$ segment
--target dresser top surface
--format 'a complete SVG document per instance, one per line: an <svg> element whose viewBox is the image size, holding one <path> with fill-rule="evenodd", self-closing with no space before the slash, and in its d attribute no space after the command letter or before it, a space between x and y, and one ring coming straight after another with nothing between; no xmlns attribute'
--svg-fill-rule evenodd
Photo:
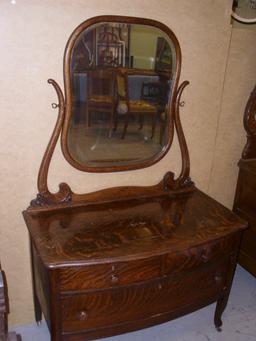
<svg viewBox="0 0 256 341"><path fill-rule="evenodd" d="M45 265L49 267L95 263L110 262L148 257L169 252L178 252L228 235L246 227L246 223L229 210L205 194L196 189L191 194L177 198L160 197L98 204L79 207L66 207L58 210L46 211L34 213L26 211L23 213L33 242Z"/></svg>

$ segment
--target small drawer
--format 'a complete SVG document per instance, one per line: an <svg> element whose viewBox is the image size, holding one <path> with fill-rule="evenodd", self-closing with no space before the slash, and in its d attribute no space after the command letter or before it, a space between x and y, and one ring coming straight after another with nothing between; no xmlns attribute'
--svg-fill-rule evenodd
<svg viewBox="0 0 256 341"><path fill-rule="evenodd" d="M163 273L167 275L177 272L179 272L205 264L226 257L233 252L237 252L239 244L240 239L240 235L236 234L213 242L206 243L202 245L197 247L193 247L183 252L175 253L171 253L166 256L164 264L164 268Z"/></svg>
<svg viewBox="0 0 256 341"><path fill-rule="evenodd" d="M158 257L152 257L145 259L126 262L107 263L102 265L92 265L62 269L60 271L60 283L61 291L83 290L92 289L108 288L120 285L125 285L144 281L161 276L161 257L157 256Z"/></svg>
<svg viewBox="0 0 256 341"><path fill-rule="evenodd" d="M208 302L209 298L216 300L223 295L226 289L226 282L229 265L229 261L227 260L220 263L197 268L193 271L188 271L182 274L177 274L173 276L157 279L142 283L124 287L120 287L94 292L90 292L82 294L64 295L61 299L62 321L62 330L69 333L98 328L110 327L119 324L150 318L157 315L166 314L175 311L189 310L189 307L193 307L191 310Z"/></svg>

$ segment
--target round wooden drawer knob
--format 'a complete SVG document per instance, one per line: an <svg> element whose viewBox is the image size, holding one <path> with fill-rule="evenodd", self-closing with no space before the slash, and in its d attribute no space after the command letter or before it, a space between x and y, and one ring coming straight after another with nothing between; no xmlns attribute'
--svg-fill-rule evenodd
<svg viewBox="0 0 256 341"><path fill-rule="evenodd" d="M81 311L79 315L81 321L82 320L83 321L87 319L88 318L88 314L87 311Z"/></svg>
<svg viewBox="0 0 256 341"><path fill-rule="evenodd" d="M203 249L201 254L201 258L204 263L208 262L209 260L209 256L207 254L207 250L205 249Z"/></svg>
<svg viewBox="0 0 256 341"><path fill-rule="evenodd" d="M114 284L118 283L119 279L117 275L116 274L112 274L111 277L111 282Z"/></svg>

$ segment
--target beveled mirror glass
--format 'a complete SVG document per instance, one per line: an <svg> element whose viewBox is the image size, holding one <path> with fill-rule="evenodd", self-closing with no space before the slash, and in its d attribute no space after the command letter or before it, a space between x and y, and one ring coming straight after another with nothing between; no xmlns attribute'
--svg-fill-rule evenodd
<svg viewBox="0 0 256 341"><path fill-rule="evenodd" d="M66 86L67 108L66 129L64 129L64 152L73 165L81 170L94 171L110 171L140 168L152 164L162 157L171 144L173 132L172 107L172 101L174 85L177 79L178 70L177 53L179 46L173 34L154 25L148 24L149 20L144 19L142 23L133 22L132 18L119 18L115 17L88 25L75 31L67 47L66 54Z"/></svg>

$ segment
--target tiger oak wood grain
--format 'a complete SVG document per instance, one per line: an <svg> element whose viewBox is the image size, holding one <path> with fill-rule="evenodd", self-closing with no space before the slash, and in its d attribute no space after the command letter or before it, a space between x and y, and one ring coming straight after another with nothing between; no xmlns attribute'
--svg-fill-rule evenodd
<svg viewBox="0 0 256 341"><path fill-rule="evenodd" d="M42 309L52 335L52 340L84 340L126 332L168 320L167 316L176 317L199 308L215 301L221 302L227 297L231 286L241 234L246 224L230 211L197 189L188 195L174 199L167 196L103 203L98 203L75 207L53 209L34 212L28 211L24 212L32 243L35 285L36 309L36 318L40 320L40 314ZM216 310L217 326L221 324L220 314ZM223 312L223 303L219 310Z"/></svg>
<svg viewBox="0 0 256 341"><path fill-rule="evenodd" d="M93 329L107 326L111 324L121 324L135 319L138 320L159 314L165 313L190 304L196 301L201 301L211 296L215 296L220 295L221 291L225 289L226 277L227 261L222 264L218 265L213 264L210 268L205 269L201 268L200 271L193 271L155 280L137 285L133 285L110 290L104 290L99 292L74 295L71 298L68 294L61 298L61 302L63 314L63 332L72 332L85 329ZM220 281L217 280L218 276L221 277Z"/></svg>
<svg viewBox="0 0 256 341"><path fill-rule="evenodd" d="M117 202L59 209L55 211L39 212L35 214L24 211L24 217L34 244L44 263L47 267L56 266L62 267L69 264L95 264L110 263L112 258L117 260L145 258L145 256L160 255L171 249L175 253L202 244L206 241L213 241L243 228L245 223L230 211L199 190L195 191L187 196L175 199L170 199L166 196L156 198Z"/></svg>

